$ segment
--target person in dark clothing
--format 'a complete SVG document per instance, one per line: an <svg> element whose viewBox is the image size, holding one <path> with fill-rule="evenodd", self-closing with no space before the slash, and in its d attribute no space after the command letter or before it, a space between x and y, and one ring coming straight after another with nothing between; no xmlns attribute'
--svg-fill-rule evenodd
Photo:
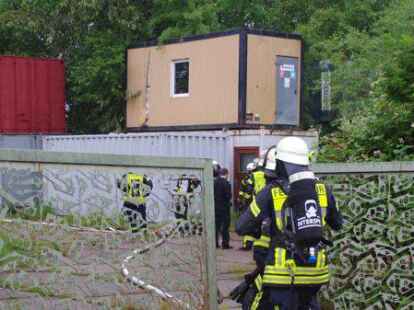
<svg viewBox="0 0 414 310"><path fill-rule="evenodd" d="M222 249L229 249L231 248L229 243L230 239L229 235L230 217L231 198L232 198L231 190L231 186L228 180L228 171L225 167L219 171L219 176L214 179L214 191L215 213L216 235L216 247L219 247L219 236L221 233L222 239Z"/></svg>

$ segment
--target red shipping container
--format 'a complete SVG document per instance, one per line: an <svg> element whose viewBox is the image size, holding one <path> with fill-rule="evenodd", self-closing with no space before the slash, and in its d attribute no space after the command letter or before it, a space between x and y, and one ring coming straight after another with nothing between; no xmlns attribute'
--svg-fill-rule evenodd
<svg viewBox="0 0 414 310"><path fill-rule="evenodd" d="M19 133L23 134L40 133L64 133L66 128L65 109L65 77L64 64L62 60L54 59L42 59L26 57L4 56L0 56L0 133L14 134Z"/></svg>

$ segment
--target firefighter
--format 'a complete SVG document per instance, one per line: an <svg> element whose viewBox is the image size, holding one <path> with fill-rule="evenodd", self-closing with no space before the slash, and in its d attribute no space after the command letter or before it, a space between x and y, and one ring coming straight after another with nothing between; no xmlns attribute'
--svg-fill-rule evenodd
<svg viewBox="0 0 414 310"><path fill-rule="evenodd" d="M176 185L175 192L178 196L175 207L175 218L178 219L188 220L188 209L190 204L190 200L193 195L194 191L199 187L201 183L199 179L193 176L187 176L184 174L178 178Z"/></svg>
<svg viewBox="0 0 414 310"><path fill-rule="evenodd" d="M253 181L252 174L256 167L256 165L253 161L246 166L246 169L248 174L242 179L240 183L239 200L239 209L241 213L245 211L248 207L252 201L254 192L254 186ZM247 251L252 250L253 242L255 239L253 236L247 235L242 237L242 247L239 249Z"/></svg>
<svg viewBox="0 0 414 310"><path fill-rule="evenodd" d="M265 260L268 253L270 242L270 232L265 227L261 227L261 229L256 232L258 238L254 238L253 253L253 258L256 264L256 269L252 272L246 275L243 283L242 283L231 292L230 297L242 304L242 310L254 309L258 309L259 304L261 309L266 309L270 306L266 302L262 300L262 277L265 265ZM261 154L261 158L255 160L255 164L260 167L260 171L264 173L265 182L264 186L273 182L277 182L280 184L288 185L283 179L277 179L274 168L268 160L264 167L264 159L269 152L276 147L273 146ZM261 188L260 187L256 189L260 192Z"/></svg>
<svg viewBox="0 0 414 310"><path fill-rule="evenodd" d="M266 156L264 165L273 170L278 179L283 179L287 182L273 182L258 194L248 209L241 216L236 224L236 232L241 235L254 233L261 229L268 230L271 238L269 252L266 258L262 282L263 290L261 298L262 303L270 303L264 308L261 303L253 304L251 309L271 309L277 305L281 310L294 309L309 309L312 305L321 286L329 282L329 272L327 260L326 247L332 244L324 238L323 232L327 223L333 230L339 230L342 225L342 217L336 207L335 198L329 189L317 179L309 168L308 147L302 139L295 137L286 137L280 141L275 149L271 149Z"/></svg>
<svg viewBox="0 0 414 310"><path fill-rule="evenodd" d="M146 197L148 197L153 187L153 184L150 178L145 175L141 175L131 172L127 172L129 173L123 175L117 183L118 188L123 192L123 213L127 218L130 224L132 232L134 233L139 231L139 229L147 227L146 206Z"/></svg>

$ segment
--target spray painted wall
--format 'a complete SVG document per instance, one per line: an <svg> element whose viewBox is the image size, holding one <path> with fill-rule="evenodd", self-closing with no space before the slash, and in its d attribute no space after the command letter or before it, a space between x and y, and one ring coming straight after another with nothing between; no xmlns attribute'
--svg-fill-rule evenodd
<svg viewBox="0 0 414 310"><path fill-rule="evenodd" d="M159 222L174 218L175 205L172 194L179 176L183 174L192 175L200 179L201 177L197 171L186 169L163 169L128 167L119 167L84 165L73 165L43 164L40 169L34 164L0 162L0 205L8 204L18 206L31 206L38 202L51 204L58 214L78 214L85 215L95 213L103 213L109 216L119 213L123 205L122 198L123 194L117 186L117 181L124 173L131 172L147 175L152 181L154 186L153 190L146 200L148 221ZM192 208L188 211L193 214L199 213L201 202L199 196L201 189L196 191L192 203Z"/></svg>

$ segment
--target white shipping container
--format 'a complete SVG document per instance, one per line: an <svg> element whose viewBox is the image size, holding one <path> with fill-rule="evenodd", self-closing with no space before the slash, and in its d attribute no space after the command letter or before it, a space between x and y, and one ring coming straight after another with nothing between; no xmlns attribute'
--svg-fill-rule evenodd
<svg viewBox="0 0 414 310"><path fill-rule="evenodd" d="M134 155L177 157L210 158L217 161L224 167L228 168L230 173L230 180L233 181L234 159L235 148L252 147L257 147L260 151L264 150L273 145L277 144L281 138L292 135L303 138L307 143L310 148L315 149L318 143L318 133L313 130L308 131L292 130L278 130L261 129L257 130L234 130L212 131L183 131L169 132L147 133L110 134L98 135L69 135L43 136L43 149L49 151L103 153Z"/></svg>

